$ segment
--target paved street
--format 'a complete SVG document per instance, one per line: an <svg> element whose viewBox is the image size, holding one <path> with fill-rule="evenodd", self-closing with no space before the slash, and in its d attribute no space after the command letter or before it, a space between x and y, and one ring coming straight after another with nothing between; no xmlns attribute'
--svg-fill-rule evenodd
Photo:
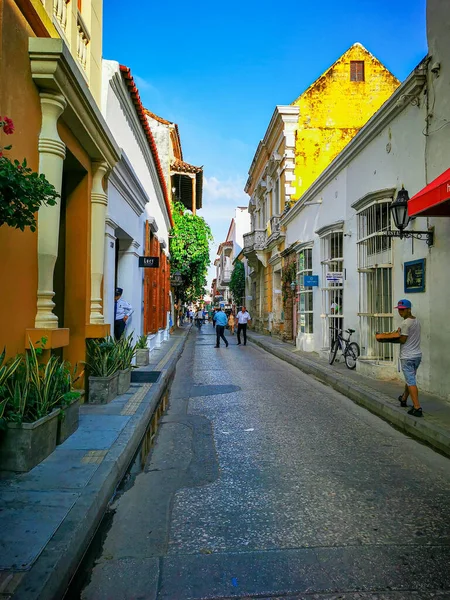
<svg viewBox="0 0 450 600"><path fill-rule="evenodd" d="M213 327L207 323L199 334L193 327L178 366L171 392L170 406L158 434L157 443L144 468L115 501L99 557L81 596L85 600L145 599L184 600L206 598L264 598L371 599L450 598L450 460L393 429L390 425L331 389L252 344L236 347L236 338L229 337L230 348L214 349Z"/></svg>

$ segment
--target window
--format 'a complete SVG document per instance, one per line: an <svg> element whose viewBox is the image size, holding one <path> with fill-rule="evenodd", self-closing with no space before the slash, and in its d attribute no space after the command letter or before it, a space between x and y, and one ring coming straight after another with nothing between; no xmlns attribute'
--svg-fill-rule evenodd
<svg viewBox="0 0 450 600"><path fill-rule="evenodd" d="M322 348L329 348L332 337L332 329L338 328L343 330L343 282L326 281L328 273L335 272L344 273L343 248L343 231L336 231L328 233L321 238L322 276L322 305L323 325Z"/></svg>
<svg viewBox="0 0 450 600"><path fill-rule="evenodd" d="M361 82L365 81L365 76L364 61L350 61L350 80L356 82Z"/></svg>
<svg viewBox="0 0 450 600"><path fill-rule="evenodd" d="M299 331L302 333L313 334L313 288L304 286L304 275L312 275L312 248L307 248L299 252L298 256L297 271L297 279L299 286L299 302L298 306L299 318Z"/></svg>
<svg viewBox="0 0 450 600"><path fill-rule="evenodd" d="M273 210L272 214L277 216L280 212L280 182L279 178L277 178L275 184L273 194L273 204L272 206Z"/></svg>
<svg viewBox="0 0 450 600"><path fill-rule="evenodd" d="M386 238L381 235L390 225L389 206L393 198L388 198L381 200L377 200L357 214L358 240L357 239L358 252L359 292L360 307L361 345L362 354L375 360L393 361L393 344L379 344L375 339L375 332L380 331L391 331L393 327L392 271L391 238Z"/></svg>

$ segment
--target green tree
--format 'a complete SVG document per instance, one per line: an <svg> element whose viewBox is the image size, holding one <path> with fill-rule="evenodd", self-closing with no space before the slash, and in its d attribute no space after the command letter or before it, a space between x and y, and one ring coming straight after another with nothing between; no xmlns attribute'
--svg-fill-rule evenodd
<svg viewBox="0 0 450 600"><path fill-rule="evenodd" d="M237 261L232 272L231 279L230 278L229 288L232 294L233 300L236 305L241 304L246 302L244 301L245 295L245 272L244 265L241 261Z"/></svg>
<svg viewBox="0 0 450 600"><path fill-rule="evenodd" d="M201 298L205 292L207 268L210 264L209 253L209 245L213 238L210 228L203 218L193 214L185 209L184 205L177 200L173 205L173 214L174 226L171 231L170 245L171 265L171 273L179 271L182 278L182 283L177 289L179 299L183 302L193 302Z"/></svg>

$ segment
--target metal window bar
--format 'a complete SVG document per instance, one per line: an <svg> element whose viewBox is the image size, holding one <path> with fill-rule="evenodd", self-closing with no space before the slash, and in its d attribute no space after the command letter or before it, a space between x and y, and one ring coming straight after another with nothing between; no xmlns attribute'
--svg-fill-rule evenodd
<svg viewBox="0 0 450 600"><path fill-rule="evenodd" d="M313 288L309 286L304 286L304 275L312 275L312 248L307 248L298 253L297 274L297 280L299 284L298 299L299 328L301 333L313 334Z"/></svg>
<svg viewBox="0 0 450 600"><path fill-rule="evenodd" d="M343 251L343 231L329 233L321 239L322 273L322 281L324 284L321 289L322 301L322 349L329 349L331 345L331 341L332 333L330 328L337 329L343 329L344 325L343 312L344 289L342 284L335 282L327 282L327 272L343 272L344 268Z"/></svg>
<svg viewBox="0 0 450 600"><path fill-rule="evenodd" d="M375 339L376 331L391 331L393 327L392 275L392 255L391 238L383 237L383 232L390 228L390 220L389 207L391 198L372 204L357 215L358 227L358 238L357 242L358 250L359 294L360 309L358 314L360 318L360 342L362 355L377 361L393 361L393 344L379 344Z"/></svg>

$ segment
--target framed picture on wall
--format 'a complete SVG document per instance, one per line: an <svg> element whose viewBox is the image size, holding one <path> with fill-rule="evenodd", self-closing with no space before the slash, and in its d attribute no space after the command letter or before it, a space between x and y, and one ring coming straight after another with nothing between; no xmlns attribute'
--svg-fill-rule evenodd
<svg viewBox="0 0 450 600"><path fill-rule="evenodd" d="M416 293L425 291L426 259L419 259L414 261L404 262L404 293Z"/></svg>

